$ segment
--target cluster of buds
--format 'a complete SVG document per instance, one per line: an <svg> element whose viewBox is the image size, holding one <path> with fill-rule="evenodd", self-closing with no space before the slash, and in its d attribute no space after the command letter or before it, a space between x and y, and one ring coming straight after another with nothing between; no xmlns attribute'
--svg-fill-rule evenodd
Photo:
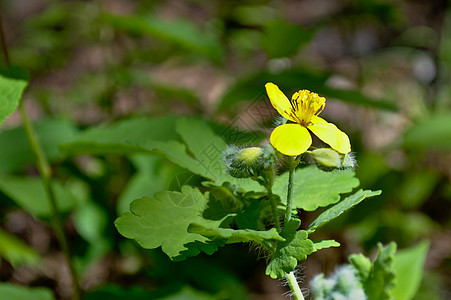
<svg viewBox="0 0 451 300"><path fill-rule="evenodd" d="M274 149L270 144L263 147L251 147L240 149L231 147L225 151L224 155L227 167L226 171L235 178L246 178L256 176L269 169L277 159L276 153Z"/></svg>
<svg viewBox="0 0 451 300"><path fill-rule="evenodd" d="M321 149L316 149L309 152L310 156L317 167L325 171L331 171L337 169L354 169L356 162L354 157L352 153L342 154L330 148L319 148Z"/></svg>
<svg viewBox="0 0 451 300"><path fill-rule="evenodd" d="M363 300L367 299L362 286L357 275L355 268L351 265L344 265L337 269L329 278L325 278L323 273L318 275L311 281L311 285L315 300L323 300L356 299Z"/></svg>

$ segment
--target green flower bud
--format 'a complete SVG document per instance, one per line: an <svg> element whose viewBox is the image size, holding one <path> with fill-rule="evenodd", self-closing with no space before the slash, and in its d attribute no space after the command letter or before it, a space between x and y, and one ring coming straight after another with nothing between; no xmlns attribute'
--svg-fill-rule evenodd
<svg viewBox="0 0 451 300"><path fill-rule="evenodd" d="M239 150L239 149L232 147L228 149L224 152L224 155L227 167L226 171L232 176L238 178L244 178L251 177L257 175L261 175L262 171L267 169L275 162L276 158L274 147L273 149L271 145L267 145L264 147L250 147Z"/></svg>
<svg viewBox="0 0 451 300"><path fill-rule="evenodd" d="M259 160L263 155L263 149L259 147L251 147L249 148L245 148L239 151L235 157L235 160L240 162L247 166L255 166L260 163Z"/></svg>
<svg viewBox="0 0 451 300"><path fill-rule="evenodd" d="M341 154L330 148L320 148L322 149L317 149L310 152L312 159L317 167L325 171L331 171L335 169L354 169L356 162L354 157L352 153Z"/></svg>
<svg viewBox="0 0 451 300"><path fill-rule="evenodd" d="M310 154L313 160L317 167L325 171L330 171L336 169L338 169L342 167L342 159L339 153L332 149L328 148L320 148L322 149L317 149L310 152Z"/></svg>
<svg viewBox="0 0 451 300"><path fill-rule="evenodd" d="M349 169L354 169L356 165L356 161L354 156L352 153L348 153L344 155L342 155L342 168Z"/></svg>

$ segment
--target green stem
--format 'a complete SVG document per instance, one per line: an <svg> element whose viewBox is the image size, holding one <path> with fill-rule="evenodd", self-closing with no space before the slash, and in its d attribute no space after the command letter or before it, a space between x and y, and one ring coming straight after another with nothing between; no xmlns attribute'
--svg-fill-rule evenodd
<svg viewBox="0 0 451 300"><path fill-rule="evenodd" d="M291 290L293 294L292 295L295 300L304 300L304 297L293 272L291 272L285 276L286 279Z"/></svg>
<svg viewBox="0 0 451 300"><path fill-rule="evenodd" d="M285 217L285 223L286 223L291 219L292 215L292 205L293 197L294 179L295 169L297 165L297 160L293 159L295 158L291 156L288 157L289 175L288 187L287 196L287 203Z"/></svg>
<svg viewBox="0 0 451 300"><path fill-rule="evenodd" d="M293 199L294 179L295 169L299 162L300 157L296 159L291 156L288 157L289 175L288 183L287 200L287 204L284 223L287 224L292 217L292 205ZM292 292L295 300L304 300L304 298L295 276L293 272L288 273L285 277Z"/></svg>
<svg viewBox="0 0 451 300"><path fill-rule="evenodd" d="M19 109L21 113L27 138L31 148L37 159L37 165L45 192L50 204L51 210L52 227L58 240L66 261L71 273L73 285L73 300L80 300L80 290L75 271L70 260L70 254L67 240L63 228L63 224L60 216L51 182L51 170L49 164L36 136L23 105L22 99L19 104ZM2 19L0 14L0 44L6 65L9 66L10 64L8 49L4 32Z"/></svg>
<svg viewBox="0 0 451 300"><path fill-rule="evenodd" d="M272 187L274 182L275 171L272 165L271 168L266 172L267 176L264 185L267 191L268 197L270 201L272 211L273 221L276 228L279 233L281 232L281 227L279 217L277 210L277 204L276 204L274 195L272 191Z"/></svg>
<svg viewBox="0 0 451 300"><path fill-rule="evenodd" d="M277 207L274 196L272 190L272 185L266 187L269 199L271 204L273 219L274 223L276 228L279 233L281 232L281 227L279 217L277 211Z"/></svg>
<svg viewBox="0 0 451 300"><path fill-rule="evenodd" d="M37 165L44 188L51 207L51 216L52 226L58 240L66 261L71 273L73 284L73 293L72 300L80 300L80 291L75 271L70 259L70 253L67 240L63 228L63 224L56 201L56 199L51 182L51 170L46 157L39 143L23 105L22 100L19 105L19 108L23 119L24 127L30 146L37 159Z"/></svg>

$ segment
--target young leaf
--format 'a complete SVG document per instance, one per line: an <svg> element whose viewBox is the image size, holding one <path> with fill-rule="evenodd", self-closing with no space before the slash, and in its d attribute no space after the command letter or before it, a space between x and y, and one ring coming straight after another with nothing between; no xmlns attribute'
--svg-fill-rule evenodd
<svg viewBox="0 0 451 300"><path fill-rule="evenodd" d="M195 242L206 243L208 239L198 234L188 233L187 231L189 224L194 222L210 228L218 227L222 220L207 220L202 217L202 212L206 205L208 198L197 189L186 186L182 186L182 192L173 192L167 191L156 194L154 198L144 198L136 200L131 204L130 209L132 213L127 213L115 220L115 224L118 231L124 236L128 238L134 239L143 247L149 249L153 249L161 246L163 251L172 259L181 254L182 251L187 250L186 244L190 243L199 244Z"/></svg>
<svg viewBox="0 0 451 300"><path fill-rule="evenodd" d="M11 67L0 69L0 126L5 119L5 118L16 110L19 105L22 95L22 94L28 83L28 74L26 70L16 67L11 66Z"/></svg>
<svg viewBox="0 0 451 300"><path fill-rule="evenodd" d="M25 210L33 215L40 217L47 217L51 216L51 208L44 188L40 179L28 177L2 177L0 180L0 190L7 195ZM67 212L74 208L77 204L78 200L68 187L54 180L52 184L57 202L58 208L60 212Z"/></svg>
<svg viewBox="0 0 451 300"><path fill-rule="evenodd" d="M339 243L334 240L324 240L320 241L313 241L314 252L315 252L322 249L326 249L332 247L339 247L340 245L340 243Z"/></svg>
<svg viewBox="0 0 451 300"><path fill-rule="evenodd" d="M29 299L38 300L53 300L54 298L53 294L51 290L43 287L29 287L8 283L0 283L0 299L17 300Z"/></svg>
<svg viewBox="0 0 451 300"><path fill-rule="evenodd" d="M265 231L259 231L246 229L244 230L236 230L228 228L208 228L204 226L197 224L193 223L188 226L188 232L192 233L196 233L213 240L214 239L225 239L227 244L238 243L244 243L252 241L258 242L258 243L278 241L285 241L285 239L280 236L275 228Z"/></svg>
<svg viewBox="0 0 451 300"><path fill-rule="evenodd" d="M368 300L387 300L392 299L391 290L395 284L395 272L393 268L393 263L397 245L393 242L384 248L379 242L378 246L379 252L377 257L373 264L369 263L369 260L362 255L355 255L350 257L350 261L357 270L364 288L365 293L368 297Z"/></svg>
<svg viewBox="0 0 451 300"><path fill-rule="evenodd" d="M280 235L286 240L282 242L278 242L276 250L273 257L268 265L266 269L266 275L268 275L274 279L283 277L287 274L294 270L298 262L306 259L309 254L313 253L315 249L312 241L307 238L309 236L305 230L295 231L299 228L301 221L297 219L291 219L284 227Z"/></svg>
<svg viewBox="0 0 451 300"><path fill-rule="evenodd" d="M361 282L365 282L369 276L372 267L372 263L370 259L364 256L364 255L360 253L358 254L353 254L348 258L351 263L356 269L359 275L360 279Z"/></svg>
<svg viewBox="0 0 451 300"><path fill-rule="evenodd" d="M319 207L323 207L338 202L340 198L339 194L351 192L351 190L359 185L359 180L354 177L355 173L347 170L338 170L330 172L326 172L319 169L315 166L309 166L301 169L296 169L294 179L293 202L293 208L302 209L308 211L314 211ZM274 194L281 196L281 199L285 199L287 192L288 173L284 173L276 179L273 188Z"/></svg>
<svg viewBox="0 0 451 300"><path fill-rule="evenodd" d="M424 263L430 244L428 241L423 241L416 246L398 251L395 256L393 268L396 273L396 283L391 292L395 300L406 300L413 299L420 285L423 272Z"/></svg>
<svg viewBox="0 0 451 300"><path fill-rule="evenodd" d="M359 203L366 198L382 194L381 191L359 190L354 194L346 198L337 204L328 209L316 218L310 225L307 230L309 234L315 231L319 227L342 214L343 213Z"/></svg>
<svg viewBox="0 0 451 300"><path fill-rule="evenodd" d="M30 264L34 264L40 259L40 255L32 248L19 239L12 235L0 229L0 258L4 258L6 260L14 267L23 264L29 265Z"/></svg>

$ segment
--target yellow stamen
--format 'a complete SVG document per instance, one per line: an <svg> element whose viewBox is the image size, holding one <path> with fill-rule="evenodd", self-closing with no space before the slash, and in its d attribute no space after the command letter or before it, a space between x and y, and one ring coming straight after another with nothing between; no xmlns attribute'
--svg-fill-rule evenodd
<svg viewBox="0 0 451 300"><path fill-rule="evenodd" d="M313 116L317 116L321 113L325 106L326 99L317 95L316 93L311 92L307 90L301 90L293 94L291 101L293 108L294 113L298 122L305 126L309 125Z"/></svg>

